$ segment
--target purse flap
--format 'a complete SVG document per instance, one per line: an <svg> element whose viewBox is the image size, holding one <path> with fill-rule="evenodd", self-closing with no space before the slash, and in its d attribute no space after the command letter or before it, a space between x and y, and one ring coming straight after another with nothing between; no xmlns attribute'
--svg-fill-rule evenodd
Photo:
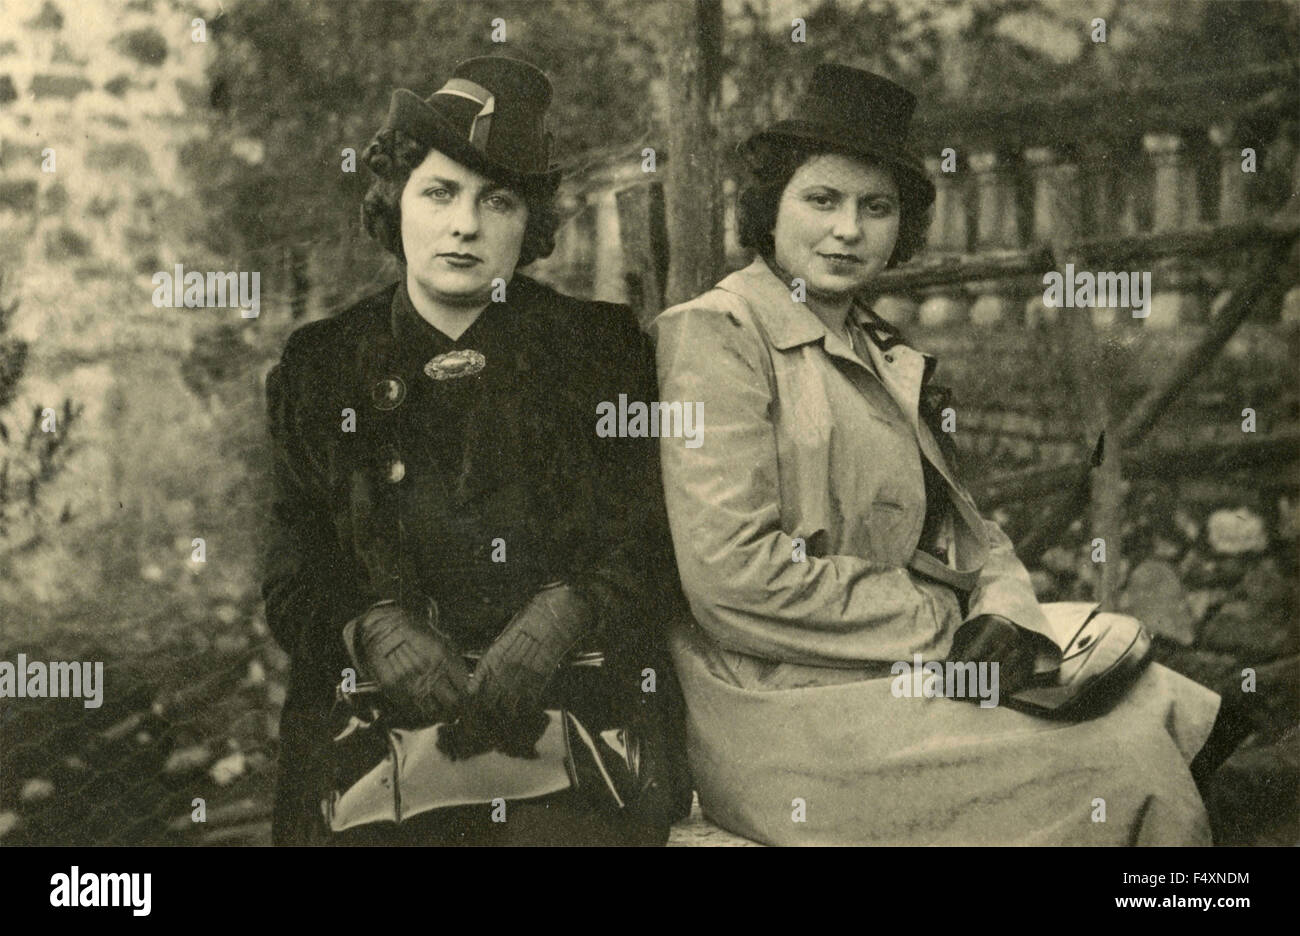
<svg viewBox="0 0 1300 936"><path fill-rule="evenodd" d="M436 747L439 724L417 729L389 729L390 750L386 757L343 792L336 792L325 804L326 817L332 831L339 832L355 827L380 822L396 823L435 809L471 805L487 805L497 798L508 800L536 798L572 788L573 782L566 764L567 741L561 712L547 710L548 724L536 745L537 758L514 758L493 750L462 760L453 760Z"/></svg>
<svg viewBox="0 0 1300 936"><path fill-rule="evenodd" d="M412 730L394 729L391 734L397 765L396 821L400 821L433 809L476 804L489 804L495 799L513 800L535 798L569 789L574 784L566 764L567 743L561 711L547 710L548 723L535 748L537 758L516 758L491 750L468 759L454 761L436 747L438 725Z"/></svg>

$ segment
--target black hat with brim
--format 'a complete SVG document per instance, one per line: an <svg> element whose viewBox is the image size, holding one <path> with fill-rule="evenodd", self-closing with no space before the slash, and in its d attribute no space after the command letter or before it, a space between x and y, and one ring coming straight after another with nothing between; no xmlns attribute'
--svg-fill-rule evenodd
<svg viewBox="0 0 1300 936"><path fill-rule="evenodd" d="M935 188L921 161L907 147L907 135L916 100L910 92L886 78L864 70L838 64L823 64L815 68L811 85L796 105L795 112L800 116L780 121L750 137L737 148L751 166L760 142L793 144L814 143L883 163L895 171L900 188L908 188L925 208L934 202Z"/></svg>
<svg viewBox="0 0 1300 936"><path fill-rule="evenodd" d="M498 55L471 59L456 67L451 79L426 100L402 88L393 93L384 129L396 129L498 183L523 190L553 192L560 182L561 170L550 161L553 137L545 128L545 115L552 96L551 84L543 72L527 63Z"/></svg>

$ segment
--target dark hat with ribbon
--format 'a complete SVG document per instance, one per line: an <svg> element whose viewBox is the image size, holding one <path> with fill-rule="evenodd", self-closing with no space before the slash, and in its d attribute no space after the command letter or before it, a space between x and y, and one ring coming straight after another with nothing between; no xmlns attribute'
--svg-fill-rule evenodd
<svg viewBox="0 0 1300 936"><path fill-rule="evenodd" d="M925 207L934 201L935 189L920 160L907 147L907 135L917 100L913 94L893 81L868 71L839 64L821 64L814 69L811 84L796 104L793 117L780 121L750 137L739 148L741 155L751 162L759 141L824 143L834 148L880 161L895 169L900 188L909 188Z"/></svg>
<svg viewBox="0 0 1300 936"><path fill-rule="evenodd" d="M551 162L552 135L545 127L545 115L552 98L552 85L544 73L533 65L508 57L490 56L467 60L456 67L450 80L424 101L411 91L400 88L393 93L384 129L397 129L483 175L513 187L555 190L562 173Z"/></svg>

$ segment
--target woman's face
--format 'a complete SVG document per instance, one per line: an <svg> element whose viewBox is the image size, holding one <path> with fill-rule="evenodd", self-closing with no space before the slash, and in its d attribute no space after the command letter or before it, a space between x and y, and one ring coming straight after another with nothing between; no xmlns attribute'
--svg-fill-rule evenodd
<svg viewBox="0 0 1300 936"><path fill-rule="evenodd" d="M433 298L449 302L476 301L491 289L494 278L510 279L519 259L528 213L523 197L434 149L411 174L403 190L400 203L402 241L409 275Z"/></svg>
<svg viewBox="0 0 1300 936"><path fill-rule="evenodd" d="M782 195L773 232L776 262L793 277L803 278L809 291L841 296L858 290L884 269L894 249L899 233L900 199L897 184L889 170L851 157L835 154L820 154L809 159L794 172Z"/></svg>

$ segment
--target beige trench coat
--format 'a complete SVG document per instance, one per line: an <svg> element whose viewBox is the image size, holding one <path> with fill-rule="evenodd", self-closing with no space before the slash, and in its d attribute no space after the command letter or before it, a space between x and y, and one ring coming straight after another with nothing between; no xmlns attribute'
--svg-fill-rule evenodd
<svg viewBox="0 0 1300 936"><path fill-rule="evenodd" d="M996 613L1039 635L1041 665L1055 664L1067 616L1037 603L1026 571L1000 527L982 517L918 414L919 391L934 369L934 359L900 344L885 352L864 336L857 344L869 361L834 335L760 259L693 301L666 310L653 322L662 402L695 403L703 436L697 448L669 436L660 439L666 498L681 579L693 618L678 627L673 650L687 698L691 764L705 812L731 830L767 842L1040 842L1207 841L1206 817L1185 765L1204 742L1218 706L1218 696L1160 666L1151 667L1122 705L1100 720L1065 726L1010 711L941 699L895 698L887 672L892 661L943 660L963 619ZM923 457L943 476L951 504L941 538L946 563L916 550L926 513ZM947 577L973 586L965 616L955 590L938 580ZM1110 792L1110 819L1098 824L1088 803ZM1029 792L1050 773L1059 774L1054 784Z"/></svg>

